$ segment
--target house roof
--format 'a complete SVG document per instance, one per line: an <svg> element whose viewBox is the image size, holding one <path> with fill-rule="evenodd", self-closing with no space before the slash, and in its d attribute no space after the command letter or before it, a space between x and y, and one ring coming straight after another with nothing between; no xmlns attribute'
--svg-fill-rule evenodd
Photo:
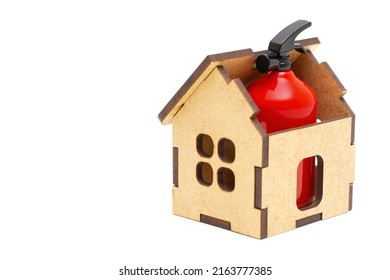
<svg viewBox="0 0 390 280"><path fill-rule="evenodd" d="M215 67L222 66L233 79L238 77L242 80L244 84L248 84L260 75L253 66L256 58L259 54L268 52L266 51L254 52L250 49L241 50L211 55L208 55L166 105L159 114L158 117L162 124L170 124L173 118L202 81L205 80ZM303 45L306 49L313 50L320 44L318 38L311 38L309 39L299 40L297 42ZM292 63L300 54L296 52L292 52L291 57ZM241 70L244 66L249 70L247 72Z"/></svg>

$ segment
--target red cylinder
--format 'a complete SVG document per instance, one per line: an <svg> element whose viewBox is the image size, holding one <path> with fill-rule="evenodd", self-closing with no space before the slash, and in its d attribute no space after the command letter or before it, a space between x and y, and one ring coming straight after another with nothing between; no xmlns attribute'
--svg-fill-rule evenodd
<svg viewBox="0 0 390 280"><path fill-rule="evenodd" d="M254 82L248 89L248 91L260 110L257 118L268 134L279 131L315 123L317 111L317 100L314 91L305 83L296 77L292 70L285 71L270 71ZM315 198L315 181L314 177L315 165L315 156L302 160L298 167L297 174L297 204L298 208L302 208L311 204Z"/></svg>

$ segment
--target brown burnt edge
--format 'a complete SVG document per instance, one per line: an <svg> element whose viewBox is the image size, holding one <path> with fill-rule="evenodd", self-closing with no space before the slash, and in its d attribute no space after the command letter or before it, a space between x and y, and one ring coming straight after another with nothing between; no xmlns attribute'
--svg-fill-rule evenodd
<svg viewBox="0 0 390 280"><path fill-rule="evenodd" d="M254 207L258 209L261 209L262 191L262 168L255 166L255 180L254 178L255 186L255 194Z"/></svg>
<svg viewBox="0 0 390 280"><path fill-rule="evenodd" d="M260 239L264 239L267 238L268 226L268 208L266 208L261 210L261 224Z"/></svg>
<svg viewBox="0 0 390 280"><path fill-rule="evenodd" d="M352 210L353 198L353 184L352 182L349 186L349 200L348 211L351 211Z"/></svg>
<svg viewBox="0 0 390 280"><path fill-rule="evenodd" d="M218 227L228 230L231 230L231 223L228 221L223 220L209 216L202 214L200 214L200 222L204 223Z"/></svg>
<svg viewBox="0 0 390 280"><path fill-rule="evenodd" d="M316 222L322 220L322 213L318 213L298 220L296 220L296 228L297 228Z"/></svg>
<svg viewBox="0 0 390 280"><path fill-rule="evenodd" d="M268 226L268 208L263 209L261 208L262 188L262 168L255 166L255 178L254 180L255 182L254 207L260 210L261 211L261 215L260 226L261 226L260 231L260 239L262 239L267 238Z"/></svg>
<svg viewBox="0 0 390 280"><path fill-rule="evenodd" d="M201 75L213 61L223 61L229 59L237 58L250 55L254 55L255 56L268 51L264 51L254 52L250 49L244 49L235 51L217 54L212 55L208 55L201 63L193 73L186 81L182 86L161 111L158 116L161 123L170 112L182 98L194 83L199 79ZM304 46L315 45L321 44L318 38L308 38L310 39L298 40L297 42Z"/></svg>
<svg viewBox="0 0 390 280"><path fill-rule="evenodd" d="M179 186L178 181L178 149L177 147L173 147L173 184L177 187Z"/></svg>

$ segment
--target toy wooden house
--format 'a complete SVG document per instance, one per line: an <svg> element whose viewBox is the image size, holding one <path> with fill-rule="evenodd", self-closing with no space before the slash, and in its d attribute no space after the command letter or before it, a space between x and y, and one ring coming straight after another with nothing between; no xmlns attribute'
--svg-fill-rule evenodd
<svg viewBox="0 0 390 280"><path fill-rule="evenodd" d="M256 58L261 52L254 52L249 49L207 56L204 60L158 115L162 124L173 124L173 212L177 215L217 226L260 239L275 235L313 222L329 218L349 211L352 207L352 184L354 180L354 160L355 156L354 135L354 115L343 98L346 91L327 63L318 63L311 52L320 44L317 38L298 41L309 51L305 54L291 52L292 69L297 77L306 82L315 92L318 100L317 123L294 129L268 134L264 130L256 118L258 109L245 88L262 75L253 66ZM297 167L302 160L316 155L316 199L308 208L298 210L296 202Z"/></svg>

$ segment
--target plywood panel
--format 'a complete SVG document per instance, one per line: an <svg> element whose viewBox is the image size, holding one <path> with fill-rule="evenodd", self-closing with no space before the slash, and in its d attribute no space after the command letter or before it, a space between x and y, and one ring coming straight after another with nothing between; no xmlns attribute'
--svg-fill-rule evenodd
<svg viewBox="0 0 390 280"><path fill-rule="evenodd" d="M200 220L200 214L229 222L231 230L255 237L260 238L261 234L261 210L254 207L255 200L254 196L255 190L255 166L262 167L263 140L258 129L253 123L258 121L252 118L256 109L244 95L242 83L238 80L232 80L223 68L219 66L214 69L204 82L202 82L173 120L173 134L174 146L179 148L179 177L180 187L173 189L173 209L175 214L196 220ZM213 170L213 181L211 186L204 186L199 183L195 175L195 167L197 163L202 161L210 164ZM196 138L200 132L209 135L214 143L214 152L210 158L202 157L196 150ZM223 162L218 154L218 142L223 138L231 139L235 146L235 160L231 163ZM235 177L235 189L231 192L223 191L218 183L218 169L223 167L232 170Z"/></svg>
<svg viewBox="0 0 390 280"><path fill-rule="evenodd" d="M294 229L297 221L313 215L322 214L323 219L347 212L349 208L349 201L350 185L354 179L354 170L355 148L350 142L350 135L352 118L348 117L343 119L327 122L279 133L271 134L269 138L269 166L263 169L262 207L268 207L268 232L269 236ZM297 167L302 159L317 155L321 156L324 163L322 200L317 207L302 211L297 208L296 201Z"/></svg>

